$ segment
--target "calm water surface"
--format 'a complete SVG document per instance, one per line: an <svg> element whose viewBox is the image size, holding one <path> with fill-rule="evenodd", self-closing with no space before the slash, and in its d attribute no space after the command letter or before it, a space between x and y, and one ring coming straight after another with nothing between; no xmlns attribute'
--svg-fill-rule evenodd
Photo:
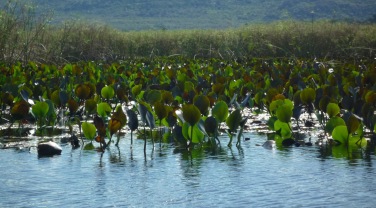
<svg viewBox="0 0 376 208"><path fill-rule="evenodd" d="M187 155L166 144L160 149L158 143L153 152L149 143L146 158L144 157L142 140L134 141L133 151L129 146L130 142L128 137L123 138L119 149L113 146L102 155L94 151L72 150L70 145L62 145L63 149L62 155L53 157L38 158L35 148L31 152L12 149L0 149L0 207L214 207L372 207L376 206L376 159L374 154L364 155L359 159L335 158L316 146L268 150L258 145L266 140L265 136L250 133L245 135L252 140L242 143L242 150L235 147L231 148L225 146L227 138L223 138L222 149L215 152L200 150L193 151L191 161Z"/></svg>

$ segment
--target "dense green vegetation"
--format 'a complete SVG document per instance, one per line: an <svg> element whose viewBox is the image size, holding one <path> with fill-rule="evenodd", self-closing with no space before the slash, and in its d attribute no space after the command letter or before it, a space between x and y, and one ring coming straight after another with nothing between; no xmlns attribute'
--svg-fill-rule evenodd
<svg viewBox="0 0 376 208"><path fill-rule="evenodd" d="M313 131L324 131L323 136L333 141L333 148L339 148L335 144L340 145L344 152L350 153L366 146L368 137L374 144L375 136L376 118L374 114L376 108L375 71L375 62L362 61L353 63L330 63L308 60L284 59L248 59L241 63L216 59L186 59L178 57L157 59L131 60L107 64L84 62L60 66L31 63L24 65L2 66L0 75L1 97L0 102L2 123L19 123L19 129L25 121L36 124L36 135L46 135L46 129L55 128L58 122L70 130L72 145L77 146L77 136L90 142L86 148L95 148L93 141L98 142L97 148L103 150L112 143L115 136L117 145L120 139L119 132L127 127L131 132L136 131L141 139L147 140L171 143L190 149L197 146L214 148L221 145L218 138L221 132L228 135L228 146L232 145L235 137L237 147L241 145L243 130L248 119L254 114L267 113L269 117L267 124L273 133L269 138L275 140L278 146L300 145L306 142L298 136L301 126L308 126L307 122L312 123L318 122L321 129ZM301 118L303 111L309 114L308 118ZM81 131L73 130L76 125ZM6 129L3 134L8 134Z"/></svg>
<svg viewBox="0 0 376 208"><path fill-rule="evenodd" d="M272 133L270 139L276 140L278 147L304 144L299 135L300 127L317 121L325 138L330 138L334 149L350 154L358 149L366 146L366 137L375 143L376 74L375 69L376 25L322 21L303 22L285 21L264 24L253 24L235 29L215 30L192 30L124 32L105 26L73 21L58 25L49 24L50 16L35 14L33 8L20 4L10 4L1 11L0 22L0 58L1 122L11 125L8 130L2 131L2 135L12 135L11 129L14 123L19 123L19 130L25 121L35 124L36 135L46 135L46 129L56 128L58 122L69 129L73 147L79 146L77 137L90 142L85 148L95 148L94 140L98 143L97 149L104 150L113 143L118 146L121 131L126 128L145 140L145 151L147 140L172 143L185 148L205 147L214 148L220 145L219 133L228 134L228 146L232 145L235 138L237 147L241 145L243 131L250 114L268 113L267 125ZM302 112L308 112L308 118L301 119Z"/></svg>
<svg viewBox="0 0 376 208"><path fill-rule="evenodd" d="M206 29L210 28L214 29L234 27L238 27L242 25L252 23L271 22L279 20L295 20L302 21L324 19L356 21L364 21L370 18L375 14L376 2L372 0L318 0L312 1L290 0L279 1L249 0L203 0L205 1L193 0L189 1L179 0L140 1L126 0L113 0L109 1L91 0L67 0L63 1L55 0L39 0L35 3L42 11L51 9L55 13L53 21L59 23L63 20L75 18L75 19L88 20L108 24L115 28L123 30L175 29Z"/></svg>
<svg viewBox="0 0 376 208"><path fill-rule="evenodd" d="M372 24L364 24L333 22L324 21L306 22L287 21L264 24L254 24L234 29L214 30L191 30L122 32L107 26L73 21L58 25L51 25L49 21L51 17L49 14L37 15L30 6L18 4L11 4L1 10L0 23L0 62L14 64L20 61L25 65L30 61L38 63L47 63L61 64L80 61L96 61L109 62L131 58L171 56L177 55L192 58L219 58L227 60L246 59L253 57L283 57L312 58L345 60L374 58L376 45L376 26Z"/></svg>

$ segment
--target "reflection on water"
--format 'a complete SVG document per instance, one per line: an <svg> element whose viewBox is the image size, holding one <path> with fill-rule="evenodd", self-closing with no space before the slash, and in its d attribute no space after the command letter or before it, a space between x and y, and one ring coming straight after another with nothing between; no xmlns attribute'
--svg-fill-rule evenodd
<svg viewBox="0 0 376 208"><path fill-rule="evenodd" d="M241 148L223 146L216 149L208 149L196 148L189 152L169 144L157 145L152 149L150 143L144 156L142 139L134 141L133 149L129 145L129 138L122 139L119 147L113 146L103 153L95 151L74 150L68 145L62 145L63 153L59 156L38 159L36 150L30 152L11 149L0 149L1 168L0 187L0 207L146 207L211 207L215 205L221 207L366 207L373 207L372 199L376 193L376 183L374 179L376 159L373 151L352 150L337 148L313 146L271 149L265 149L260 146L267 138L256 134L249 134L250 141L243 142Z"/></svg>

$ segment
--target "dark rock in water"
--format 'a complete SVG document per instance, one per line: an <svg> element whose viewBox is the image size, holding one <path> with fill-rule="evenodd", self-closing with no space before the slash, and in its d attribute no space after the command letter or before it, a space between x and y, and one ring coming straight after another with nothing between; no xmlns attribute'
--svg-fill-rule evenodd
<svg viewBox="0 0 376 208"><path fill-rule="evenodd" d="M60 155L62 151L62 148L57 144L54 142L50 141L48 142L40 143L37 148L38 150L38 156L47 156Z"/></svg>
<svg viewBox="0 0 376 208"><path fill-rule="evenodd" d="M250 139L251 138L247 137L246 136L245 141L249 141Z"/></svg>
<svg viewBox="0 0 376 208"><path fill-rule="evenodd" d="M282 141L282 145L286 147L291 146L297 143L295 141L294 139L285 139Z"/></svg>
<svg viewBox="0 0 376 208"><path fill-rule="evenodd" d="M267 149L273 149L275 146L275 141L273 140L268 140L261 146Z"/></svg>

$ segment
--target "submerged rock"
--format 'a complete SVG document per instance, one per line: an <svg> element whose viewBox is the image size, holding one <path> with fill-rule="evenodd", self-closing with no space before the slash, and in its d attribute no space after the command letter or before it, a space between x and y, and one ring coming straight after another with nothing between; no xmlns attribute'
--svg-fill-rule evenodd
<svg viewBox="0 0 376 208"><path fill-rule="evenodd" d="M267 149L273 149L275 146L275 141L273 140L268 140L261 146Z"/></svg>
<svg viewBox="0 0 376 208"><path fill-rule="evenodd" d="M38 150L38 156L47 156L60 155L62 151L62 148L57 144L54 142L50 141L48 142L40 143L37 148Z"/></svg>

